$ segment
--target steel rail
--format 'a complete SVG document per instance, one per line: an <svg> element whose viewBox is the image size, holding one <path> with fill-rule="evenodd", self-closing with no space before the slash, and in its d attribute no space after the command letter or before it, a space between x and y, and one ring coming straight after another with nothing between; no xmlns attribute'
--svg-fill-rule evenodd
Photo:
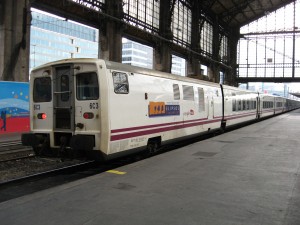
<svg viewBox="0 0 300 225"><path fill-rule="evenodd" d="M0 158L0 163L2 163L6 162L19 160L28 158L32 158L36 156L34 154L30 155L29 153L29 155L17 157L12 158L8 159L1 160Z"/></svg>
<svg viewBox="0 0 300 225"><path fill-rule="evenodd" d="M6 142L0 142L0 148L3 147L7 147L19 145L22 145L21 141L10 141Z"/></svg>

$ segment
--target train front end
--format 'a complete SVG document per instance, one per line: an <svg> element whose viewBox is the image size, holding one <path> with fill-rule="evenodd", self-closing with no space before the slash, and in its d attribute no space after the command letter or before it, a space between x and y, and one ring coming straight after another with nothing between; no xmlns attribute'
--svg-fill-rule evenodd
<svg viewBox="0 0 300 225"><path fill-rule="evenodd" d="M39 67L32 71L30 78L30 122L31 132L22 135L22 144L28 146L32 146L36 154L47 155L55 155L60 156L64 155L73 156L83 152L88 152L96 149L100 149L99 137L100 137L100 96L97 66L97 62L88 61L65 60Z"/></svg>

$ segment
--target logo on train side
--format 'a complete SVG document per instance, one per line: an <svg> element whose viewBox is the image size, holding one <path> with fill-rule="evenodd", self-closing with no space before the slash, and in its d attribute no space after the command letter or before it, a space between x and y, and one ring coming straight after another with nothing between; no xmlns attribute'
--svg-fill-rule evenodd
<svg viewBox="0 0 300 225"><path fill-rule="evenodd" d="M150 102L148 107L149 113L149 117L167 116L181 115L180 114L180 108L179 104L171 104L163 102Z"/></svg>

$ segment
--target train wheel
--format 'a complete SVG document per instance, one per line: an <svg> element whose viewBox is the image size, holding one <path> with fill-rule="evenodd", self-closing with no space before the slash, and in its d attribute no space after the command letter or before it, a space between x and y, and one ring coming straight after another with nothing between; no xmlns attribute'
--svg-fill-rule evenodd
<svg viewBox="0 0 300 225"><path fill-rule="evenodd" d="M41 154L41 149L38 147L33 147L33 150L36 156L40 156Z"/></svg>
<svg viewBox="0 0 300 225"><path fill-rule="evenodd" d="M150 139L148 140L147 149L148 153L152 154L158 151L160 147L160 138L153 138L155 139Z"/></svg>
<svg viewBox="0 0 300 225"><path fill-rule="evenodd" d="M157 143L155 142L149 142L147 146L147 149L149 153L155 153L157 150Z"/></svg>

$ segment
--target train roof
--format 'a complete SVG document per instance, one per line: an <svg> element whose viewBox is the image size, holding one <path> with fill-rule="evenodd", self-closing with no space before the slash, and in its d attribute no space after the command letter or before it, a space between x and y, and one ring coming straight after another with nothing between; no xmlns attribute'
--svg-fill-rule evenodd
<svg viewBox="0 0 300 225"><path fill-rule="evenodd" d="M105 63L107 69L112 69L121 71L125 71L131 73L145 74L146 75L160 77L187 82L194 83L196 83L213 87L220 87L219 84L201 80L196 79L177 75L145 68L129 65L116 62L109 61L101 59L89 58L73 58L71 59L65 59L52 62L42 65L37 67L32 70L33 73L38 70L40 70L46 67L50 67L58 64L77 63L95 63L99 64L102 63L100 62Z"/></svg>
<svg viewBox="0 0 300 225"><path fill-rule="evenodd" d="M111 69L129 72L130 73L144 74L144 75L160 77L187 82L200 84L215 87L219 87L219 84L211 82L196 79L173 74L159 71L151 69L144 68L116 62L93 58L73 58L71 59L65 59L52 62L42 65L32 70L32 72L43 68L48 67L59 64L68 63L98 63L104 62L106 66L107 69Z"/></svg>
<svg viewBox="0 0 300 225"><path fill-rule="evenodd" d="M33 69L32 72L42 69L46 67L50 67L58 64L71 63L96 63L98 64L103 63L105 64L107 69L111 69L115 70L124 71L131 73L143 74L145 75L165 78L175 80L192 83L195 83L212 87L219 87L221 86L217 83L201 80L189 77L182 76L150 69L134 66L106 60L94 58L72 58L70 59L65 59L52 62L42 65ZM246 90L240 89L236 87L225 85L223 85L224 88L235 91L239 91L251 93L257 93L257 92Z"/></svg>
<svg viewBox="0 0 300 225"><path fill-rule="evenodd" d="M115 62L107 61L105 61L107 69L112 69L124 71L133 73L142 74L150 76L160 77L175 80L187 82L192 83L196 83L213 87L220 87L220 85L216 83L201 80L183 76L173 74L145 68L134 66L129 65Z"/></svg>

